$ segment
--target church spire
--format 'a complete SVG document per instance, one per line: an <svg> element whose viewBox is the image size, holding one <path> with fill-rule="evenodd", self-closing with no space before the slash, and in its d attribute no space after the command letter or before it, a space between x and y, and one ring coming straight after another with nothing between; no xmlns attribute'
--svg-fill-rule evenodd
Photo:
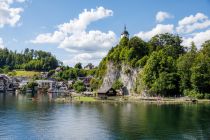
<svg viewBox="0 0 210 140"><path fill-rule="evenodd" d="M124 25L124 30L121 34L121 38L125 37L128 38L129 38L129 34L126 28L126 25Z"/></svg>

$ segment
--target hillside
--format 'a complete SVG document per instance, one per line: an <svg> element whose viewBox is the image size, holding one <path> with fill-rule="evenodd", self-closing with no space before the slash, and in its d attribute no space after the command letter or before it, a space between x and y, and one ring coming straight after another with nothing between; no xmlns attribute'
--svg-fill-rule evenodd
<svg viewBox="0 0 210 140"><path fill-rule="evenodd" d="M137 37L129 39L125 37L120 40L119 44L114 47L110 50L108 54L101 62L99 66L97 74L94 82L98 84L98 89L104 89L113 87L116 83L121 83L125 94L140 94L145 93L149 95L157 94L165 96L174 96L187 95L199 97L204 98L209 96L210 90L210 41L205 42L202 46L202 49L197 52L196 47L192 42L191 48L187 48L181 45L182 41L180 37L176 35L168 34L161 34L154 36L150 41L146 42Z"/></svg>
<svg viewBox="0 0 210 140"><path fill-rule="evenodd" d="M59 61L56 58L56 57L51 54L51 53L39 50L31 50L27 48L23 52L19 53L18 54L15 50L14 52L5 48L6 49L0 49L0 73L5 73L11 70L18 69L22 69L30 71L48 71L54 69L59 65Z"/></svg>

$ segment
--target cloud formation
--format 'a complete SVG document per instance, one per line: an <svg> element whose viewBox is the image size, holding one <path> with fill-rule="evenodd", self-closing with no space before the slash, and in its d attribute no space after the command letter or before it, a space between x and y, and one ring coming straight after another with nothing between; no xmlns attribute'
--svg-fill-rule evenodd
<svg viewBox="0 0 210 140"><path fill-rule="evenodd" d="M158 22L162 22L166 19L173 18L173 15L170 14L166 12L160 11L156 14L156 21Z"/></svg>
<svg viewBox="0 0 210 140"><path fill-rule="evenodd" d="M57 30L52 33L49 33L39 34L35 39L30 41L31 43L38 44L48 43L58 44L58 48L62 48L71 53L71 56L73 56L74 64L76 60L78 62L83 62L86 60L90 59L95 58L96 53L100 54L105 53L116 43L116 36L114 32L113 31L103 32L98 30L94 30L86 31L87 30L87 26L93 22L113 15L113 11L108 9L106 9L103 7L97 7L99 8L89 10L85 9L82 13L79 14L78 18L73 19L66 23L61 24L57 26ZM103 57L101 54L100 56L96 56L101 58ZM67 62L65 63L69 62L71 61L65 61Z"/></svg>
<svg viewBox="0 0 210 140"><path fill-rule="evenodd" d="M154 27L151 31L141 32L138 33L134 36L137 36L143 39L143 40L147 40L146 41L150 39L154 36L158 34L169 33L173 33L174 31L174 25L172 24L165 25L161 24L157 24L156 27Z"/></svg>
<svg viewBox="0 0 210 140"><path fill-rule="evenodd" d="M182 36L183 41L182 45L189 47L190 47L192 42L194 42L197 47L200 48L203 43L208 40L210 40L210 29L207 27L210 27L210 22L209 17L202 13L197 13L194 15L187 16L178 21L178 24L176 28L174 25L175 24L162 25L164 24L157 24L156 27L155 27L149 31L145 31L145 32L142 31L136 34L135 36L137 36L141 38L146 41L147 41L157 34L168 33L175 33L180 35L181 36ZM156 16L156 20L160 22L163 21L166 14L166 12L158 12L158 13Z"/></svg>
<svg viewBox="0 0 210 140"><path fill-rule="evenodd" d="M178 27L176 29L177 32L180 33L190 33L196 30L199 30L204 29L210 26L210 21L208 17L202 13L197 13L196 15L192 15L185 17L178 22Z"/></svg>
<svg viewBox="0 0 210 140"><path fill-rule="evenodd" d="M202 32L196 33L191 37L189 37L183 38L183 43L181 43L185 46L191 46L191 43L194 42L197 47L200 48L203 43L208 40L210 40L210 30L207 30Z"/></svg>
<svg viewBox="0 0 210 140"><path fill-rule="evenodd" d="M0 28L4 27L5 25L16 26L19 21L20 21L21 15L19 15L23 12L23 8L17 7L19 8L14 8L10 6L14 3L22 3L26 1L24 0L0 0Z"/></svg>

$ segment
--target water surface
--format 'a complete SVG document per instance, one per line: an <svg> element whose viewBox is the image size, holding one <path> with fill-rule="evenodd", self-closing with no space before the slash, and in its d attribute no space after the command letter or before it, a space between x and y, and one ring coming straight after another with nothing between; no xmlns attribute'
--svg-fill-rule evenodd
<svg viewBox="0 0 210 140"><path fill-rule="evenodd" d="M35 102L25 99L22 97L11 96L0 94L0 139L18 139L22 140L27 139L61 139L118 139L184 139L188 140L193 139L202 139L206 140L210 139L210 104L189 104L169 105L159 104L137 103L100 103L66 104L58 104L46 102Z"/></svg>

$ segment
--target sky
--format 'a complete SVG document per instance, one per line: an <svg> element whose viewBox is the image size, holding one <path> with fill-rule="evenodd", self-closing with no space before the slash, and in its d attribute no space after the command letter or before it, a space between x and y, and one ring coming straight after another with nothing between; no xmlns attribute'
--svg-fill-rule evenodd
<svg viewBox="0 0 210 140"><path fill-rule="evenodd" d="M183 45L190 46L191 42L194 42L199 49L205 41L210 39L210 0L0 0L0 48L7 48L11 50L20 52L27 48L38 50L42 50L50 52L54 55L66 65L72 66L79 62L85 65L88 63L98 64L103 57L107 54L108 50L119 42L121 32L123 31L124 25L126 25L131 37L137 36L147 41L156 34L167 33L179 34L183 40Z"/></svg>

